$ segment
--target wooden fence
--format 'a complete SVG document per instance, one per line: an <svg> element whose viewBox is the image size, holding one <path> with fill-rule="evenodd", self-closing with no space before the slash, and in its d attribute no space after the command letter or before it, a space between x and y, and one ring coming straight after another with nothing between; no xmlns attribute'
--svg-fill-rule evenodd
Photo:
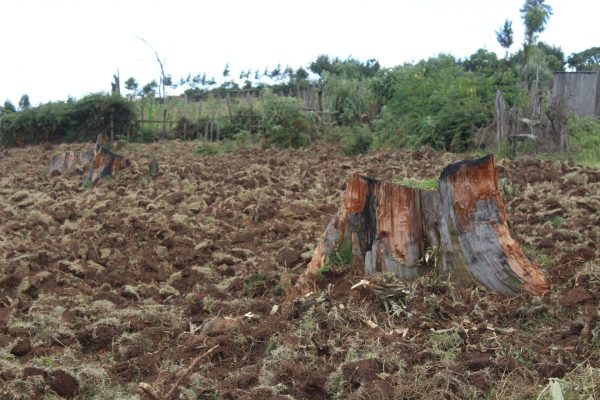
<svg viewBox="0 0 600 400"><path fill-rule="evenodd" d="M159 131L161 136L174 133L183 139L198 138L202 137L206 140L217 141L222 139L223 126L239 123L249 127L254 131L261 131L260 115L257 111L258 105L263 95L263 91L259 89L231 89L204 99L189 101L187 96L167 99L166 103L161 104L155 100L151 102L141 102L141 117L137 122L140 128L140 132L128 133L128 137L133 138L142 132L150 125L155 130ZM298 98L302 100L299 110L315 119L318 126L334 125L336 111L322 110L322 95L317 88L297 90L282 96ZM250 112L246 114L236 112L243 107ZM155 109L158 105L160 109L158 116ZM193 125L194 129L190 129Z"/></svg>

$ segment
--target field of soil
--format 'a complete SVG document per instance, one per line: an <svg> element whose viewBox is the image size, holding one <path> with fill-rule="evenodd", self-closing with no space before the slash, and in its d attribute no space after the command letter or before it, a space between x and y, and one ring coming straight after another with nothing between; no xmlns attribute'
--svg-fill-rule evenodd
<svg viewBox="0 0 600 400"><path fill-rule="evenodd" d="M324 229L340 205L348 176L355 172L383 179L435 178L446 164L464 157L425 150L418 152L383 151L346 158L338 148L322 146L301 150L241 150L228 155L204 157L195 154L195 143L172 141L161 144L127 145L118 151L132 160L132 166L90 188L82 185L82 170L49 177L44 174L52 155L67 149L83 149L83 145L37 146L0 151L0 399L151 399L139 386L142 382L161 399L550 399L560 389L566 398L600 399L600 171L564 162L531 160L499 161L500 181L514 238L519 240L529 258L543 266L551 281L551 291L541 298L526 294L507 299L478 288L455 288L434 273L404 284L389 308L370 289L350 289L363 278L358 270L342 265L321 273L311 293L295 295L292 289ZM157 158L161 170L155 178L148 173L150 159ZM371 281L402 285L389 276L375 276Z"/></svg>

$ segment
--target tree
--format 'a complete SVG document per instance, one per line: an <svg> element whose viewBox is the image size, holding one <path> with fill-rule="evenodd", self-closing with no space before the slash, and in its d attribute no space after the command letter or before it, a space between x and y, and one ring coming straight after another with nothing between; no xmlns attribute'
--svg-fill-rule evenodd
<svg viewBox="0 0 600 400"><path fill-rule="evenodd" d="M30 108L31 108L30 100L28 95L27 94L23 94L20 99L18 104L19 106L19 110L26 110Z"/></svg>
<svg viewBox="0 0 600 400"><path fill-rule="evenodd" d="M166 87L167 85L165 80L166 78L164 67L165 58L161 59L158 53L150 43L143 38L139 37L140 40L150 47L150 48L154 53L156 59L160 69L160 73L159 84L154 87L159 89L159 97L166 98ZM162 93L161 91L162 88Z"/></svg>
<svg viewBox="0 0 600 400"><path fill-rule="evenodd" d="M138 82L132 76L125 81L124 86L125 84L125 89L130 92L130 97L133 98L139 94L138 89Z"/></svg>
<svg viewBox="0 0 600 400"><path fill-rule="evenodd" d="M158 86L156 80L152 80L152 81L143 86L142 91L143 96L148 97L154 97L156 94L156 90Z"/></svg>
<svg viewBox="0 0 600 400"><path fill-rule="evenodd" d="M552 8L549 4L545 4L545 0L525 0L523 7L520 11L525 25L525 31L526 45L533 45L537 39L537 37L545 28L545 26L549 18L553 13Z"/></svg>
<svg viewBox="0 0 600 400"><path fill-rule="evenodd" d="M564 53L560 47L552 46L541 41L537 43L537 46L541 51L543 53L544 59L548 67L552 71L564 71L565 61L565 57Z"/></svg>
<svg viewBox="0 0 600 400"><path fill-rule="evenodd" d="M16 112L16 108L15 107L11 101L7 99L8 100L5 100L4 104L1 110L0 109L1 113L0 114L7 114Z"/></svg>
<svg viewBox="0 0 600 400"><path fill-rule="evenodd" d="M491 76L498 71L499 63L498 59L495 53L484 49L480 49L463 62L464 68L468 71L477 72L482 73L487 76Z"/></svg>
<svg viewBox="0 0 600 400"><path fill-rule="evenodd" d="M295 75L295 76L298 81L303 80L307 80L309 76L308 72L304 69L304 68L300 67L296 70Z"/></svg>
<svg viewBox="0 0 600 400"><path fill-rule="evenodd" d="M569 67L574 69L577 71L596 71L600 70L600 47L592 47L581 52L571 54L568 58L568 63Z"/></svg>
<svg viewBox="0 0 600 400"><path fill-rule="evenodd" d="M331 72L333 68L332 69L332 64L330 60L328 55L319 55L316 60L312 62L309 66L309 70L318 75L322 77L324 72Z"/></svg>
<svg viewBox="0 0 600 400"><path fill-rule="evenodd" d="M497 40L500 45L505 49L505 59L509 58L508 57L508 52L513 43L513 36L512 21L506 19L503 26L501 27L499 31L495 31Z"/></svg>

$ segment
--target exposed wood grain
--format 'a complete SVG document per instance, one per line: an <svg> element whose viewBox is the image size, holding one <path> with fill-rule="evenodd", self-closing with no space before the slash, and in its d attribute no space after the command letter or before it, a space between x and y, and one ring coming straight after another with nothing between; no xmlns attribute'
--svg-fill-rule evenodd
<svg viewBox="0 0 600 400"><path fill-rule="evenodd" d="M524 289L540 295L549 289L543 272L525 257L518 243L511 237L506 218L505 208L498 187L498 172L492 155L475 160L466 160L448 165L441 173L438 191L417 189L380 181L355 174L350 177L342 206L327 227L306 271L299 281L300 286L320 270L343 243L350 243L353 252L362 260L364 272L367 276L377 272L389 272L406 279L415 278L429 269L422 261L427 251L436 255L435 268L458 284L468 286L478 283L493 291L506 295L516 295Z"/></svg>

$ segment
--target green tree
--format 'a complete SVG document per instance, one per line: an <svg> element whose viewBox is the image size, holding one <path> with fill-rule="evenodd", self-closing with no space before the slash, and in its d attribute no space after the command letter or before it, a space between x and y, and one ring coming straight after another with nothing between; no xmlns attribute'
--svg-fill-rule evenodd
<svg viewBox="0 0 600 400"><path fill-rule="evenodd" d="M495 53L489 51L484 49L479 49L467 59L463 63L464 67L467 71L478 72L482 73L488 76L492 75L498 71L500 63Z"/></svg>
<svg viewBox="0 0 600 400"><path fill-rule="evenodd" d="M27 94L23 94L20 99L18 104L19 106L19 110L26 110L31 108L31 105L29 97Z"/></svg>
<svg viewBox="0 0 600 400"><path fill-rule="evenodd" d="M568 63L569 67L574 69L577 71L596 71L600 70L600 47L592 47L581 52L571 54L568 58Z"/></svg>
<svg viewBox="0 0 600 400"><path fill-rule="evenodd" d="M15 107L11 101L7 99L5 101L1 110L1 114L7 114L16 112L16 108Z"/></svg>
<svg viewBox="0 0 600 400"><path fill-rule="evenodd" d="M130 98L134 98L135 97L139 94L138 89L138 82L132 76L125 81L124 86L125 84L125 89L130 92L129 94Z"/></svg>
<svg viewBox="0 0 600 400"><path fill-rule="evenodd" d="M545 0L525 0L525 3L520 11L525 25L525 34L526 44L530 45L534 44L538 36L544 29L549 18L553 13L551 5L545 3Z"/></svg>
<svg viewBox="0 0 600 400"><path fill-rule="evenodd" d="M551 45L545 43L541 41L537 43L537 47L541 50L546 64L551 71L564 71L565 63L565 55L561 48Z"/></svg>
<svg viewBox="0 0 600 400"><path fill-rule="evenodd" d="M467 70L464 65L451 56L443 55L412 65L398 66L391 70L384 70L372 80L372 89L382 109L379 117L374 124L378 146L387 145L419 148L424 145L428 144L437 149L462 151L472 146L475 141L475 133L480 129L488 126L493 120L496 89L502 90L508 104L515 104L518 91L515 73L511 70L493 72L489 62L494 60L487 51L479 51L471 59L472 70Z"/></svg>
<svg viewBox="0 0 600 400"><path fill-rule="evenodd" d="M156 90L158 87L156 80L153 80L142 87L142 95L145 97L154 97L156 94Z"/></svg>
<svg viewBox="0 0 600 400"><path fill-rule="evenodd" d="M309 66L309 70L318 75L322 77L324 72L330 72L333 70L331 62L328 55L319 55L316 60L312 62Z"/></svg>
<svg viewBox="0 0 600 400"><path fill-rule="evenodd" d="M503 26L497 31L495 31L497 40L500 45L505 49L505 59L509 58L508 57L508 52L513 43L513 36L512 21L506 19Z"/></svg>

